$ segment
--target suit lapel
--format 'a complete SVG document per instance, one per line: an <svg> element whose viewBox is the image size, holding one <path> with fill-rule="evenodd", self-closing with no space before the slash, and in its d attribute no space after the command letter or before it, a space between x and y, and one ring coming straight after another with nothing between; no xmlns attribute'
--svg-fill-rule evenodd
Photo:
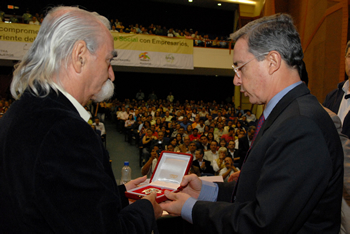
<svg viewBox="0 0 350 234"><path fill-rule="evenodd" d="M344 86L345 81L339 84L338 85L338 89L336 93L336 98L334 100L332 111L337 114L339 110L340 106L342 100L344 95L344 91L342 90L343 84Z"/></svg>
<svg viewBox="0 0 350 234"><path fill-rule="evenodd" d="M303 84L301 84L296 87L290 91L279 101L270 114L267 119L264 123L259 132L251 149L253 149L260 139L264 134L264 133L275 121L285 109L286 108L296 99L301 96L303 96L311 93L310 92L309 89Z"/></svg>

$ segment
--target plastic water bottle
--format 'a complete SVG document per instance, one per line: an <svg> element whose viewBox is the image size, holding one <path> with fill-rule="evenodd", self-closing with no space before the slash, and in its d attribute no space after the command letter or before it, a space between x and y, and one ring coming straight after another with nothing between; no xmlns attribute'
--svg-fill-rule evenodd
<svg viewBox="0 0 350 234"><path fill-rule="evenodd" d="M129 163L128 161L124 161L124 165L121 171L121 184L125 184L131 180L131 168L129 167Z"/></svg>

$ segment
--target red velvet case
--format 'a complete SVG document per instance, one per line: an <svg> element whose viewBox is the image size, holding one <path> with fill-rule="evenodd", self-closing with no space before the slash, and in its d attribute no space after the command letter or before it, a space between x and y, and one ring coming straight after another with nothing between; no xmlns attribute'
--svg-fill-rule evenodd
<svg viewBox="0 0 350 234"><path fill-rule="evenodd" d="M167 151L163 151L159 157L156 167L154 171L150 180L150 184L141 186L131 190L125 192L126 197L137 200L151 193L153 189L158 193L156 199L158 203L168 200L164 194L164 192L167 190L172 192L178 189L184 175L188 174L188 172L192 163L193 157L191 154L179 153L171 152Z"/></svg>

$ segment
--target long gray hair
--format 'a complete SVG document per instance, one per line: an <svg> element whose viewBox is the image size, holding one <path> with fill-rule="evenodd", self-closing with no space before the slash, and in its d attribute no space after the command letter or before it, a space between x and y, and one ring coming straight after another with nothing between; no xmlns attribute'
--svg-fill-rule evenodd
<svg viewBox="0 0 350 234"><path fill-rule="evenodd" d="M101 23L110 29L109 21L104 17L94 12L90 12L74 7L61 7L52 8L42 23L38 34L33 44L21 62L16 65L10 90L14 98L18 99L25 90L29 87L30 92L37 96L47 96L51 88L57 92L53 80L55 75L57 84L63 88L60 83L59 76L60 69L67 69L71 56L74 45L78 40L84 40L89 51L94 54L99 47L101 39Z"/></svg>

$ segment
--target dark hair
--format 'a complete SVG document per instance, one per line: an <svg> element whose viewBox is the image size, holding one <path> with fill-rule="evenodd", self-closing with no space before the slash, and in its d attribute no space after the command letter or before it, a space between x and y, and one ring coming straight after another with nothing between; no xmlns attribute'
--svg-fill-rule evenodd
<svg viewBox="0 0 350 234"><path fill-rule="evenodd" d="M231 156L227 155L224 159L229 158L232 160L233 163L234 161Z"/></svg>
<svg viewBox="0 0 350 234"><path fill-rule="evenodd" d="M151 151L156 147L160 148L159 147L158 145L154 145L150 148ZM158 155L158 152L157 153Z"/></svg>
<svg viewBox="0 0 350 234"><path fill-rule="evenodd" d="M183 142L181 134L178 133L176 136L176 139L179 134L181 137L180 141L181 145Z"/></svg>
<svg viewBox="0 0 350 234"><path fill-rule="evenodd" d="M171 137L169 141L169 144L171 144L171 143L175 138L176 142L177 145L177 142L176 137Z"/></svg>
<svg viewBox="0 0 350 234"><path fill-rule="evenodd" d="M149 128L151 125L149 121L145 121L143 126L147 126L146 125L147 122L149 124Z"/></svg>
<svg viewBox="0 0 350 234"><path fill-rule="evenodd" d="M221 147L220 143L224 141L225 143L225 148L227 144L227 143L225 139L221 138L223 139L220 139L219 144Z"/></svg>
<svg viewBox="0 0 350 234"><path fill-rule="evenodd" d="M199 153L200 155L204 155L204 151L203 148L199 148L195 150L200 152Z"/></svg>

